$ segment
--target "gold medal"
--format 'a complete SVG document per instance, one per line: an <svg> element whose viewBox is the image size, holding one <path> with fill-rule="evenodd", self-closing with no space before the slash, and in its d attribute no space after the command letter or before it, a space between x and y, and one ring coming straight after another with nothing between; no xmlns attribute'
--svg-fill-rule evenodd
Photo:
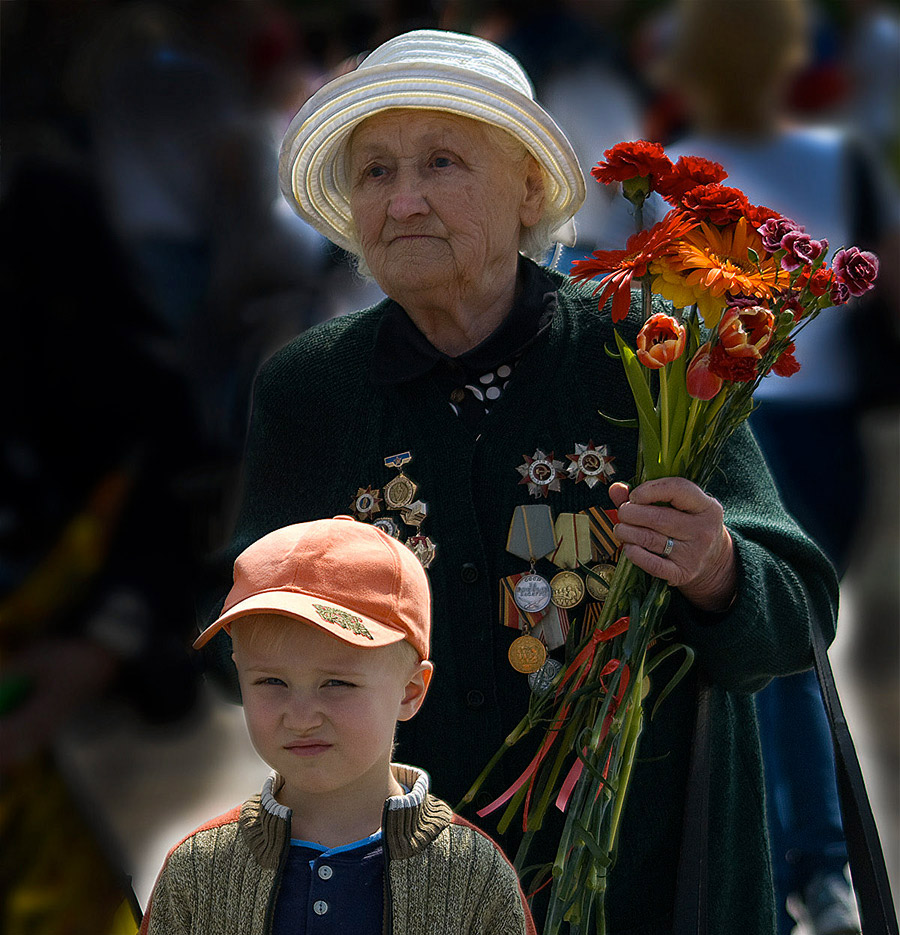
<svg viewBox="0 0 900 935"><path fill-rule="evenodd" d="M400 510L409 506L412 502L418 486L401 472L383 487L383 496L385 502L389 509Z"/></svg>
<svg viewBox="0 0 900 935"><path fill-rule="evenodd" d="M405 524L418 527L424 522L428 511L427 504L421 500L416 500L400 510L403 520Z"/></svg>
<svg viewBox="0 0 900 935"><path fill-rule="evenodd" d="M551 595L552 602L558 607L566 609L577 606L583 599L585 594L585 585L580 576L575 571L565 570L555 575L550 581Z"/></svg>
<svg viewBox="0 0 900 935"><path fill-rule="evenodd" d="M594 599L600 601L605 601L615 568L612 564L600 564L592 567L586 575L586 585L588 594Z"/></svg>
<svg viewBox="0 0 900 935"><path fill-rule="evenodd" d="M540 613L550 604L552 597L552 590L549 582L539 574L532 572L522 576L515 584L514 593L514 601L521 610L527 613Z"/></svg>
<svg viewBox="0 0 900 935"><path fill-rule="evenodd" d="M510 663L515 670L525 674L536 672L544 665L547 657L547 652L543 643L537 638L527 635L522 635L514 640L508 651L508 656Z"/></svg>

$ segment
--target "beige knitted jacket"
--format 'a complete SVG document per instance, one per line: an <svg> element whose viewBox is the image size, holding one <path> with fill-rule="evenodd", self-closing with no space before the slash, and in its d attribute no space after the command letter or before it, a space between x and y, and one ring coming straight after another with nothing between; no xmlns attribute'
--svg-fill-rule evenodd
<svg viewBox="0 0 900 935"><path fill-rule="evenodd" d="M411 792L387 799L382 823L385 859L385 909L383 935L535 935L535 928L514 870L497 845L481 831L454 814L446 803L428 793L428 775L411 767L393 765L394 775ZM269 935L284 862L290 845L290 811L275 800L279 779L275 774L266 781L262 793L195 830L170 851L157 880L141 928L141 935Z"/></svg>

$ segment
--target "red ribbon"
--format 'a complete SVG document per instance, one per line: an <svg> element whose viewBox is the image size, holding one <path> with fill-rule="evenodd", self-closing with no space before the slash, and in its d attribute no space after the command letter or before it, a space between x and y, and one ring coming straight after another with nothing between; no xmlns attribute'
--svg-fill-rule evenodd
<svg viewBox="0 0 900 935"><path fill-rule="evenodd" d="M571 690L575 691L582 686L591 670L598 645L619 635L627 630L630 618L623 616L602 631L597 629L566 670L556 692L557 699L577 672L582 669ZM477 812L478 817L485 817L505 804L527 783L531 781L549 752L565 722L571 706L567 704L557 715L538 752L517 780L495 800ZM581 770L582 764L580 758L568 773L556 805L564 811ZM602 679L616 670L621 663L616 659L608 662L600 673L601 685L606 689ZM623 683L616 697L613 712L617 709L628 682L628 667L626 666L621 679ZM527 830L527 822L533 785L528 789L523 814L523 830ZM601 740L605 737L612 714L609 714L603 728ZM562 807L559 800L568 786ZM572 777L577 766L578 772Z"/></svg>

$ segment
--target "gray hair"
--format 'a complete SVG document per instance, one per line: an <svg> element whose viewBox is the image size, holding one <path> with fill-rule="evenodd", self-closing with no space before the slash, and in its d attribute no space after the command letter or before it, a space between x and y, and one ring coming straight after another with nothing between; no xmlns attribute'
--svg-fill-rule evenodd
<svg viewBox="0 0 900 935"><path fill-rule="evenodd" d="M556 242L555 233L557 226L543 215L537 223L529 227L522 227L520 233L519 252L536 261L544 259ZM482 122L487 136L513 164L517 165L532 155L526 146L505 129ZM354 228L352 232L352 255L355 259L355 267L358 274L365 279L375 281L365 260L357 233ZM538 160L534 160L540 170L546 192L548 184L547 174ZM344 149L342 156L344 160L349 160L349 144Z"/></svg>

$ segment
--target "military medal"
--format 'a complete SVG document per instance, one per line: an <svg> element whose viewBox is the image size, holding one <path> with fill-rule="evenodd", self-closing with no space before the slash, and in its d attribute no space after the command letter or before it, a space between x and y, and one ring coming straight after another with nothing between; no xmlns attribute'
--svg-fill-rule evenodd
<svg viewBox="0 0 900 935"><path fill-rule="evenodd" d="M596 560L616 559L621 546L614 533L614 527L618 520L616 509L604 510L599 507L591 507L583 512L589 520L592 549L592 554Z"/></svg>
<svg viewBox="0 0 900 935"><path fill-rule="evenodd" d="M408 537L406 544L414 553L424 568L428 568L435 558L437 547L427 536L419 535Z"/></svg>
<svg viewBox="0 0 900 935"><path fill-rule="evenodd" d="M424 567L428 568L435 559L437 546L428 536L422 534L421 527L428 515L428 504L420 499L414 499L419 486L403 472L403 467L413 459L410 450L384 457L383 462L386 467L397 469L398 473L382 487L381 494L386 508L398 512L403 523L407 526L413 527L414 531L406 540L406 544L417 557ZM401 527L393 517L379 517L374 523L396 538L401 538Z"/></svg>
<svg viewBox="0 0 900 935"><path fill-rule="evenodd" d="M373 514L381 511L380 489L368 487L358 488L357 493L350 507L354 512L358 520L365 520L371 517Z"/></svg>
<svg viewBox="0 0 900 935"><path fill-rule="evenodd" d="M522 576L516 583L514 590L514 601L521 610L527 613L540 613L550 604L552 597L552 591L550 583L542 575L532 572Z"/></svg>
<svg viewBox="0 0 900 935"><path fill-rule="evenodd" d="M592 489L600 481L608 485L616 470L611 466L614 458L610 456L608 446L604 445L596 448L592 440L586 445L575 442L575 453L566 455L570 462L567 468L568 476L576 483L583 481Z"/></svg>
<svg viewBox="0 0 900 935"><path fill-rule="evenodd" d="M399 540L401 534L400 527L396 520L388 515L374 520L372 525L380 529L388 535Z"/></svg>
<svg viewBox="0 0 900 935"><path fill-rule="evenodd" d="M612 564L598 564L588 569L586 575L586 586L588 594L594 599L600 601L605 601L615 568Z"/></svg>
<svg viewBox="0 0 900 935"><path fill-rule="evenodd" d="M510 663L515 670L525 674L534 673L541 669L547 658L547 650L541 640L529 635L523 635L516 638L510 646L508 652L508 656Z"/></svg>
<svg viewBox="0 0 900 935"><path fill-rule="evenodd" d="M555 549L555 536L550 506L520 505L515 508L507 539L507 551L530 562L530 572L515 582L514 599L517 606L527 613L540 613L551 601L551 591L549 582L534 570L535 562Z"/></svg>
<svg viewBox="0 0 900 935"><path fill-rule="evenodd" d="M585 595L585 585L581 578L576 572L569 570L563 570L557 574L550 580L551 600L559 608L567 609L577 606L583 599Z"/></svg>
<svg viewBox="0 0 900 935"><path fill-rule="evenodd" d="M572 569L582 566L590 560L592 552L591 547L590 520L586 514L560 513L557 518L554 527L554 532L556 540L556 547L550 558L559 568Z"/></svg>
<svg viewBox="0 0 900 935"><path fill-rule="evenodd" d="M555 659L551 658L547 658L543 665L537 671L533 672L528 675L528 681L531 691L537 694L541 694L549 688L558 674L563 668L562 663Z"/></svg>
<svg viewBox="0 0 900 935"><path fill-rule="evenodd" d="M532 456L524 455L525 461L515 469L523 476L519 483L528 485L528 492L536 498L547 497L550 491L556 492L560 491L560 482L564 477L563 470L564 466L561 461L554 459L554 452L547 455L541 450L537 449Z"/></svg>
<svg viewBox="0 0 900 935"><path fill-rule="evenodd" d="M420 500L416 500L400 510L401 516L405 524L418 527L426 518L428 509L426 503Z"/></svg>

